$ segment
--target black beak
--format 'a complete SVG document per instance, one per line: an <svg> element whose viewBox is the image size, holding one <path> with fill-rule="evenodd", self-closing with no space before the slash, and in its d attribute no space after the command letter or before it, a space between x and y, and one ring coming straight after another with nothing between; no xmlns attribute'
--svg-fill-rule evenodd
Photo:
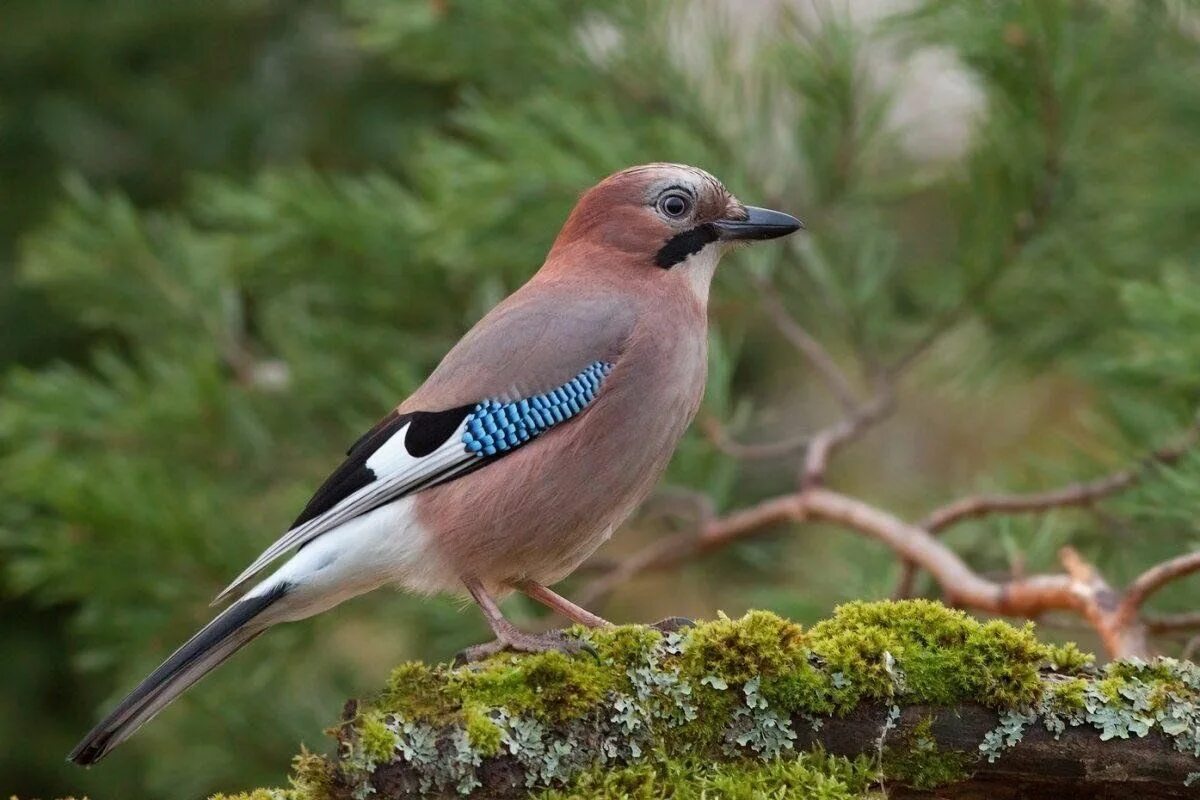
<svg viewBox="0 0 1200 800"><path fill-rule="evenodd" d="M763 208L746 206L747 218L742 220L724 219L711 223L718 233L718 239L724 241L749 240L766 240L788 235L804 227L802 222L789 214Z"/></svg>

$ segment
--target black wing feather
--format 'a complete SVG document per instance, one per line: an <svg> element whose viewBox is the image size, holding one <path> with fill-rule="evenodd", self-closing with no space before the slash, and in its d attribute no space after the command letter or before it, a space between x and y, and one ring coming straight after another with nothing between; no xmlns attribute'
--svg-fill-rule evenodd
<svg viewBox="0 0 1200 800"><path fill-rule="evenodd" d="M434 412L419 411L403 414L393 411L379 422L348 450L347 457L319 488L290 527L294 528L321 515L355 492L375 481L378 476L365 463L380 447L407 425L404 442L405 448L410 455L419 458L429 455L441 447L474 408L474 403L446 410Z"/></svg>
<svg viewBox="0 0 1200 800"><path fill-rule="evenodd" d="M346 497L374 481L376 476L366 465L366 460L407 423L411 415L402 415L393 411L379 422L348 450L347 457L320 486L290 527L294 528L326 512Z"/></svg>

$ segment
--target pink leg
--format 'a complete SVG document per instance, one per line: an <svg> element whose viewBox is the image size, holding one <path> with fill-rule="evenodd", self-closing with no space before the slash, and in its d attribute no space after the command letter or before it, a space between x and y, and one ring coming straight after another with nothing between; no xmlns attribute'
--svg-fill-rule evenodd
<svg viewBox="0 0 1200 800"><path fill-rule="evenodd" d="M612 625L608 621L575 604L541 584L528 580L524 580L512 584L515 588L531 598L541 603L565 618L587 627L604 627Z"/></svg>
<svg viewBox="0 0 1200 800"><path fill-rule="evenodd" d="M494 599L477 580L464 580L464 584L479 607L496 637L495 641L470 647L458 655L455 662L466 663L481 660L506 650L525 652L541 652L555 650L570 654L587 651L594 652L588 642L568 637L559 632L550 632L542 634L532 634L520 630L504 617Z"/></svg>

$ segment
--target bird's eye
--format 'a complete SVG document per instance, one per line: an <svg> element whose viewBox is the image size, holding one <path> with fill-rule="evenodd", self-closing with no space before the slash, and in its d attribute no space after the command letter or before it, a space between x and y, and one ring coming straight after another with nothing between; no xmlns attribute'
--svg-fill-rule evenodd
<svg viewBox="0 0 1200 800"><path fill-rule="evenodd" d="M660 211L666 216L672 218L680 218L687 214L691 209L692 204L690 198L680 193L667 193L659 199L658 206Z"/></svg>

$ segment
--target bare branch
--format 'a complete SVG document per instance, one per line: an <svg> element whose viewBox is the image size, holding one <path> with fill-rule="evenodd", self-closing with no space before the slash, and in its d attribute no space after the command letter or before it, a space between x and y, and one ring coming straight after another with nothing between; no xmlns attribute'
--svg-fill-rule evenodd
<svg viewBox="0 0 1200 800"><path fill-rule="evenodd" d="M919 524L934 535L960 522L995 514L1036 513L1058 508L1087 507L1127 489L1139 482L1151 467L1173 464L1197 443L1200 427L1194 425L1187 430L1176 444L1162 448L1144 457L1136 467L1122 470L1092 481L1075 483L1058 489L1038 493L978 495L965 497L934 510ZM906 561L893 593L894 598L911 597L914 591L918 569L912 562Z"/></svg>
<svg viewBox="0 0 1200 800"><path fill-rule="evenodd" d="M799 324L787 310L774 287L765 280L757 283L762 305L774 324L788 341L798 350L821 377L847 414L855 413L858 403L855 392L845 374L821 343Z"/></svg>
<svg viewBox="0 0 1200 800"><path fill-rule="evenodd" d="M1131 619L1138 616L1141 608L1149 597L1169 583L1178 579L1200 571L1200 549L1160 563L1145 571L1129 584L1118 612L1124 618Z"/></svg>
<svg viewBox="0 0 1200 800"><path fill-rule="evenodd" d="M1143 459L1137 467L1119 471L1093 481L1076 483L1054 490L1039 493L979 495L965 497L935 510L926 517L921 525L931 532L937 533L959 522L996 513L1007 514L1037 512L1058 508L1087 506L1128 488L1138 482L1150 466L1175 463L1197 440L1197 429L1192 427L1179 443L1156 451Z"/></svg>
<svg viewBox="0 0 1200 800"><path fill-rule="evenodd" d="M837 451L860 435L873 424L890 414L895 407L895 396L893 386L888 382L883 382L874 398L841 421L820 431L813 436L805 457L801 479L801 486L807 488L821 485L832 457Z"/></svg>
<svg viewBox="0 0 1200 800"><path fill-rule="evenodd" d="M1142 615L1144 622L1151 633L1161 634L1200 629L1200 612L1182 612L1184 613L1155 615L1147 614Z"/></svg>
<svg viewBox="0 0 1200 800"><path fill-rule="evenodd" d="M732 438L726 429L714 416L704 416L699 421L700 428L717 449L728 456L741 460L757 460L777 458L788 456L809 446L813 437L808 434L801 434L776 441L752 444L739 442Z"/></svg>
<svg viewBox="0 0 1200 800"><path fill-rule="evenodd" d="M1182 650L1181 657L1184 660L1193 660L1194 657L1198 649L1200 649L1200 635L1191 637Z"/></svg>

